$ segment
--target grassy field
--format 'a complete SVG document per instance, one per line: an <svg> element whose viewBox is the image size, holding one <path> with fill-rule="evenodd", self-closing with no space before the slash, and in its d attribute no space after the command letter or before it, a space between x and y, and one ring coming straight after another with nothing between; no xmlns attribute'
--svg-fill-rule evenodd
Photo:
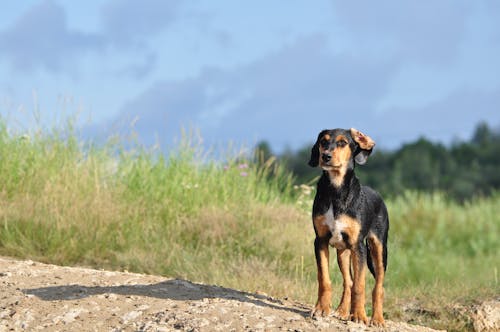
<svg viewBox="0 0 500 332"><path fill-rule="evenodd" d="M316 290L316 274L313 250L313 234L310 211L315 189L305 185L294 188L292 178L271 160L259 166L234 155L225 162L216 161L208 154L186 140L166 158L159 157L156 151L137 148L125 150L113 144L98 148L80 141L69 131L55 131L22 136L10 134L4 125L0 125L0 254L65 265L80 265L165 275L250 291L258 290L277 297L288 297L314 305ZM500 263L500 195L479 199L460 205L449 200L442 194L408 193L387 201L391 222L389 237L389 262L386 283L386 316L390 319L401 320L454 330L465 330L471 327L462 309L475 302L499 296L498 270ZM334 304L340 294L340 274L333 262Z"/></svg>

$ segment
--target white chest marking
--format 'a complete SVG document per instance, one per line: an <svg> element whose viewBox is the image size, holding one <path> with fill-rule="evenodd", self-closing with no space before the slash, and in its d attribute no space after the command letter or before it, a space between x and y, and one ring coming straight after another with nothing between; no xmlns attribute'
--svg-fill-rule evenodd
<svg viewBox="0 0 500 332"><path fill-rule="evenodd" d="M342 231L346 229L348 225L340 219L334 219L333 208L330 206L329 210L326 212L325 216L326 218L324 222L329 229L332 235L331 240L330 238L329 244L338 249L345 249L346 245L343 239L342 235Z"/></svg>

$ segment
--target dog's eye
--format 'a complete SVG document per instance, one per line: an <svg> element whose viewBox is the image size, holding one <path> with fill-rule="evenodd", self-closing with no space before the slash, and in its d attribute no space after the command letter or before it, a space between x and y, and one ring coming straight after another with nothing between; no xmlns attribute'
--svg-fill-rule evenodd
<svg viewBox="0 0 500 332"><path fill-rule="evenodd" d="M347 142L343 140L341 140L337 142L337 146L339 147L343 147L347 145Z"/></svg>

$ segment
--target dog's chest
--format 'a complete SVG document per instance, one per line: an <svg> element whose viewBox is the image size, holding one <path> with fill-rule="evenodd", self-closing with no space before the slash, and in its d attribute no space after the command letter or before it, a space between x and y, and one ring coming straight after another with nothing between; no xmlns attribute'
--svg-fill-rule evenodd
<svg viewBox="0 0 500 332"><path fill-rule="evenodd" d="M331 205L325 215L325 224L329 229L332 235L329 241L330 245L338 249L346 249L347 245L344 240L343 234L349 227L349 223L347 223L341 215L335 218L332 206Z"/></svg>

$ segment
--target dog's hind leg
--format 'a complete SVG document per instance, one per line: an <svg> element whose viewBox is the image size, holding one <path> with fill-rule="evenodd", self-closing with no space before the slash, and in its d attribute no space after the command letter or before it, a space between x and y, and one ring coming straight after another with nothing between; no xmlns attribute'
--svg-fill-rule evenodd
<svg viewBox="0 0 500 332"><path fill-rule="evenodd" d="M351 253L349 249L337 249L337 257L338 265L340 269L343 279L343 291L341 300L335 312L335 316L345 320L349 318L351 302L351 288L353 284L350 267L351 265L350 259Z"/></svg>
<svg viewBox="0 0 500 332"><path fill-rule="evenodd" d="M371 252L370 244L367 239L366 245L367 243L367 265L369 270L374 277L376 276L375 271L372 259Z"/></svg>
<svg viewBox="0 0 500 332"><path fill-rule="evenodd" d="M369 255L371 259L375 278L375 285L372 292L372 300L373 312L371 321L371 325L380 327L386 325L383 316L383 308L384 290L383 285L385 273L386 259L387 251L383 243L375 235L371 234L368 238L369 249Z"/></svg>

